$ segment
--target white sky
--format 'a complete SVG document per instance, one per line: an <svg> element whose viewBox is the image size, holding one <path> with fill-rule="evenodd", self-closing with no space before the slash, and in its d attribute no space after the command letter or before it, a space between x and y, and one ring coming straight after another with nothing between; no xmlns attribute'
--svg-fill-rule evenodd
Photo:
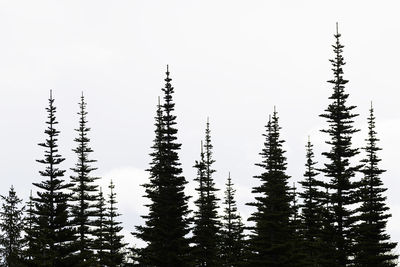
<svg viewBox="0 0 400 267"><path fill-rule="evenodd" d="M94 158L98 160L96 174L103 177L102 185L106 185L111 177L115 181L127 239L132 240L128 233L141 223L139 215L144 213L141 183L145 182L154 127L155 106L163 84L165 66L169 63L175 89L176 113L178 117L179 140L183 145L180 155L186 177L189 182L188 192L193 193L195 171L192 167L199 154L200 141L203 137L206 117L210 115L217 183L222 188L229 170L236 185L241 213L246 217L252 211L243 204L252 200L251 187L258 182L251 177L261 171L253 165L261 160L258 154L262 147L264 126L275 104L281 118L282 132L288 159L288 172L296 182L303 177L305 156L304 145L309 134L314 142L320 167L325 160L319 154L327 148L323 143L328 137L318 132L328 124L318 116L326 108L332 89L326 81L332 77L329 59L333 57L332 47L336 20L343 36L346 78L350 80L346 91L350 93L349 104L357 105L356 126L363 130L355 136L354 144L361 147L366 134L366 120L370 100L375 103L378 135L382 140L382 167L388 170L383 177L392 214L388 227L393 240L400 241L400 199L398 192L400 184L400 166L397 161L400 144L400 113L398 109L398 79L400 56L400 20L398 14L400 3L394 1L339 1L131 1L4 1L0 2L0 140L0 194L5 194L12 183L18 194L26 200L33 183L42 180L37 171L43 167L34 160L42 157L44 151L36 144L44 140L45 112L49 90L53 88L58 110L61 154L67 158L63 166L68 172L75 162L73 151L79 97L83 89L87 100Z"/></svg>

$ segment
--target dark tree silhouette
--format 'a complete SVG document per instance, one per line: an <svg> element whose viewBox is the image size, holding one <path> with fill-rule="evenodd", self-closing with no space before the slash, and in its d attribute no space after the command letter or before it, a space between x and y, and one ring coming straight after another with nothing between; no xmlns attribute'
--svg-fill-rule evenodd
<svg viewBox="0 0 400 267"><path fill-rule="evenodd" d="M106 234L107 228L106 230L107 214L106 205L102 190L101 191L101 187L97 197L97 203L95 207L95 214L96 218L93 223L94 229L92 233L94 237L93 243L93 247L96 251L97 264L100 266L106 266L106 249L108 248L106 244L106 238L107 238Z"/></svg>
<svg viewBox="0 0 400 267"><path fill-rule="evenodd" d="M358 115L351 113L355 106L348 106L346 102L349 95L345 93L345 85L348 81L343 78L343 66L345 63L342 54L344 46L340 42L340 38L341 34L337 31L335 35L336 43L333 45L335 56L334 60L330 60L333 66L334 78L328 82L333 84L333 93L330 98L332 102L321 116L326 119L329 124L329 128L321 131L329 134L330 140L325 142L330 146L330 151L322 153L329 160L321 171L331 180L326 185L329 190L329 201L332 205L330 206L333 213L333 231L334 229L333 241L336 249L336 253L330 257L335 258L336 266L344 267L349 265L351 258L354 254L352 250L352 243L354 242L353 229L355 222L354 211L351 207L356 201L354 193L357 186L353 179L360 166L353 166L350 160L359 153L358 149L352 147L352 135L359 130L353 128L353 118Z"/></svg>
<svg viewBox="0 0 400 267"><path fill-rule="evenodd" d="M90 138L89 140L88 134L90 130L87 126L87 121L86 117L87 113L86 108L87 103L85 101L83 94L82 94L78 112L79 120L79 127L75 130L78 135L74 140L77 144L77 148L73 149L77 156L77 162L75 168L71 168L74 174L71 178L72 186L71 211L72 223L76 230L76 235L77 239L74 245L78 248L77 260L78 260L80 266L93 266L95 260L93 256L93 244L92 235L93 217L96 216L95 203L96 205L98 187L94 182L99 178L91 176L91 172L97 169L90 166L90 164L97 161L89 158L89 154L94 151L89 146Z"/></svg>
<svg viewBox="0 0 400 267"><path fill-rule="evenodd" d="M357 210L359 214L358 218L359 222L356 227L356 249L355 266L372 267L396 266L395 260L399 257L393 253L397 243L390 241L390 237L386 232L386 226L388 218L392 216L388 213L389 208L386 204L386 198L383 194L388 190L384 187L380 175L386 171L381 169L377 166L381 160L376 153L382 149L377 146L378 139L376 135L374 110L371 103L370 114L368 121L368 129L369 129L366 147L363 148L366 153L366 157L361 161L365 164L362 169L363 176L359 189L359 196L361 201L361 205Z"/></svg>

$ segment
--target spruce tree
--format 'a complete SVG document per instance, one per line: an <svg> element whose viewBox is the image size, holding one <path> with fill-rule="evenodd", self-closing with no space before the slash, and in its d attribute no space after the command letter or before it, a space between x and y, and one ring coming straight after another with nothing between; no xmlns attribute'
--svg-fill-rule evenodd
<svg viewBox="0 0 400 267"><path fill-rule="evenodd" d="M252 253L249 260L249 264L253 266L292 266L294 262L292 261L293 249L293 232L290 223L290 218L293 213L291 207L291 203L293 199L288 182L289 177L286 173L286 159L282 145L285 141L280 139L280 126L279 126L277 113L275 110L266 127L267 133L262 135L266 138L261 154L262 158L262 162L256 165L264 169L262 174L254 177L261 181L261 185L253 188L252 193L256 193L255 200L257 201L247 204L255 207L256 211L250 216L249 221L254 222L254 226L250 228L252 232L250 236L250 249Z"/></svg>
<svg viewBox="0 0 400 267"><path fill-rule="evenodd" d="M363 149L366 153L366 157L361 161L364 165L361 171L364 175L361 181L358 193L361 201L361 205L357 210L359 214L358 219L360 223L356 227L356 249L355 266L366 267L383 267L396 266L395 260L399 257L393 253L397 243L390 241L390 237L386 232L386 226L388 218L392 216L388 213L389 209L385 202L387 197L383 196L387 189L383 185L381 175L385 170L380 169L378 165L381 160L376 153L381 150L376 143L380 141L376 135L374 110L371 103L370 114L368 120L368 137L366 140L367 144Z"/></svg>
<svg viewBox="0 0 400 267"><path fill-rule="evenodd" d="M215 194L217 190L212 176L215 171L212 167L212 165L215 161L212 157L212 151L213 147L211 141L209 122L207 118L204 148L205 152L201 151L200 161L196 162L195 166L198 170L198 176L196 180L199 182L199 187L196 189L199 193L199 197L196 203L198 209L195 215L195 223L193 231L193 238L194 248L193 252L197 266L219 266L219 256L218 247L220 235L220 224L217 209L217 203L218 199Z"/></svg>
<svg viewBox="0 0 400 267"><path fill-rule="evenodd" d="M30 192L29 201L27 201L26 205L27 209L26 210L26 214L24 220L24 233L25 231L24 242L25 248L23 252L24 254L24 259L25 263L29 266L33 265L32 261L33 259L32 255L34 254L34 239L32 238L36 235L32 232L35 230L34 205L33 201L32 190Z"/></svg>
<svg viewBox="0 0 400 267"><path fill-rule="evenodd" d="M55 127L58 123L55 116L56 108L54 105L54 99L50 90L49 107L46 109L48 113L47 129L45 131L47 138L45 142L38 145L45 149L44 159L36 160L45 166L44 170L38 172L45 180L39 183L32 183L38 188L37 197L32 198L35 205L34 213L35 227L33 233L33 243L32 256L34 264L38 266L47 266L56 267L71 266L72 262L74 249L71 243L75 240L74 233L69 221L68 202L71 195L65 192L73 185L65 182L62 178L64 175L65 170L60 169L59 166L65 159L58 153L57 137L60 133Z"/></svg>
<svg viewBox="0 0 400 267"><path fill-rule="evenodd" d="M22 236L23 226L24 228L23 212L24 208L20 206L22 200L18 198L15 191L12 185L7 196L0 196L3 201L0 212L0 228L1 232L0 239L0 252L1 258L0 262L2 265L7 267L22 266L23 262L23 256L22 249L24 245Z"/></svg>
<svg viewBox="0 0 400 267"><path fill-rule="evenodd" d="M226 185L225 195L224 202L224 213L221 232L222 232L221 239L221 266L240 266L244 264L244 251L245 247L244 232L244 226L242 222L241 217L237 209L237 206L235 198L235 193L236 191L233 187L232 179L229 173Z"/></svg>
<svg viewBox="0 0 400 267"><path fill-rule="evenodd" d="M116 203L117 205L116 197L116 193L114 192L115 184L111 181L109 186L110 192L108 202L109 206L107 207L105 225L105 235L106 239L105 246L106 244L105 257L105 266L112 267L123 266L124 260L124 248L126 244L122 242L123 237L120 233L122 229L121 222L118 222L117 219L120 215L117 210Z"/></svg>
<svg viewBox="0 0 400 267"><path fill-rule="evenodd" d="M78 135L74 140L77 144L77 147L72 151L76 153L78 159L75 168L70 169L75 173L71 177L72 187L71 210L72 224L74 225L77 239L74 245L78 248L77 260L78 260L80 266L93 266L94 262L93 251L92 229L93 223L93 217L95 214L95 203L97 199L96 193L98 186L94 183L98 178L91 176L91 172L97 169L89 165L97 161L89 158L89 154L94 151L89 146L90 138L89 140L88 134L90 130L87 126L87 121L86 117L87 113L86 108L87 104L82 93L78 112L79 120L79 127L75 130Z"/></svg>
<svg viewBox="0 0 400 267"><path fill-rule="evenodd" d="M322 214L324 202L324 195L321 187L323 183L317 179L318 173L315 165L318 163L314 161L313 145L309 139L306 146L306 165L305 163L306 170L304 174L304 179L300 183L303 189L299 194L299 195L303 202L298 206L301 208L301 224L300 228L302 237L304 242L302 247L306 257L306 260L309 264L309 266L321 266L321 250L325 249L322 245L321 235L322 225Z"/></svg>
<svg viewBox="0 0 400 267"><path fill-rule="evenodd" d="M95 207L95 214L96 218L93 223L94 229L92 233L94 237L93 244L93 248L96 252L97 266L106 266L106 251L107 247L106 242L106 227L107 215L105 199L102 192L101 187L97 197L97 203Z"/></svg>
<svg viewBox="0 0 400 267"><path fill-rule="evenodd" d="M170 73L167 66L165 85L163 89L165 104L159 106L156 119L156 137L152 147L153 151L150 155L153 159L149 169L150 175L150 179L148 183L144 185L146 192L145 196L150 200L149 209L149 215L143 216L146 225L138 227L135 235L144 241L148 244L146 248L141 250L140 257L142 265L159 266L189 266L191 261L189 254L189 239L186 237L189 232L189 221L188 196L185 197L184 188L187 183L186 179L182 175L182 171L179 160L178 152L181 146L177 141L176 117L173 113L175 105L173 101L173 97L174 89L171 84Z"/></svg>
<svg viewBox="0 0 400 267"><path fill-rule="evenodd" d="M333 93L329 98L332 102L321 116L326 119L329 124L329 128L321 131L329 134L330 140L325 142L330 146L330 151L321 153L327 158L328 162L324 164L324 168L321 170L330 181L326 184L330 194L329 199L332 205L334 233L333 234L336 254L332 256L335 260L337 266L345 267L349 265L353 255L352 246L354 239L352 235L355 222L354 214L354 210L351 206L357 202L354 193L357 186L353 180L356 172L360 169L360 166L354 166L350 161L359 153L357 148L352 148L352 137L358 130L353 127L353 118L359 115L351 113L355 106L349 106L346 102L349 96L345 91L345 85L349 82L343 78L343 66L345 63L342 54L344 46L340 42L340 35L337 30L335 36L336 41L333 46L335 58L330 61L333 67L334 79L327 81L333 85Z"/></svg>

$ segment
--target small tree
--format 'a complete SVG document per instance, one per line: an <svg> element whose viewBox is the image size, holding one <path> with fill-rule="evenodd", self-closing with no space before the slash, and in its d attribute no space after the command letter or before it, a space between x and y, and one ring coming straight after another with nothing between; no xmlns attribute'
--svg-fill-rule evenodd
<svg viewBox="0 0 400 267"><path fill-rule="evenodd" d="M23 213L24 207L19 207L22 201L17 196L12 185L9 191L8 196L0 196L4 202L2 205L0 212L0 228L1 232L0 241L0 254L2 257L2 262L5 266L10 267L17 266L21 266L23 261L23 256L22 249L24 245L23 239L21 234L23 230L24 226Z"/></svg>
<svg viewBox="0 0 400 267"><path fill-rule="evenodd" d="M361 205L357 210L359 213L358 219L360 222L356 227L356 249L355 266L370 267L385 267L394 266L398 265L394 262L398 257L393 251L398 243L390 242L390 237L386 232L387 219L392 215L388 213L389 209L385 202L386 198L383 194L388 190L384 187L380 175L386 171L381 169L377 166L381 160L376 153L382 149L376 145L379 140L376 136L374 110L371 103L370 114L368 121L368 129L369 129L366 147L363 148L366 153L366 157L362 161L364 165L361 171L364 175L361 181L358 192L361 201Z"/></svg>
<svg viewBox="0 0 400 267"><path fill-rule="evenodd" d="M95 212L96 218L93 224L94 228L93 232L94 239L93 244L93 248L96 252L97 264L100 266L106 266L106 249L108 248L106 243L107 233L107 224L106 226L107 216L106 205L102 190L101 191L101 187L97 197L97 203L95 207Z"/></svg>

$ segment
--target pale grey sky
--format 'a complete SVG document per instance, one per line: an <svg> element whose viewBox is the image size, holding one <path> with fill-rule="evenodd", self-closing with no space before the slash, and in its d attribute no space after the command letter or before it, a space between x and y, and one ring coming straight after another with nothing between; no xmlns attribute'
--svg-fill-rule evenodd
<svg viewBox="0 0 400 267"><path fill-rule="evenodd" d="M400 241L400 199L398 192L400 184L400 166L397 161L400 147L400 112L398 108L399 90L400 35L399 2L394 1L286 1L95 1L0 1L0 120L2 127L0 134L0 194L5 194L12 183L20 196L26 200L33 182L41 181L37 171L42 168L35 160L42 157L44 151L36 144L44 140L45 112L49 90L53 88L58 114L60 134L60 153L67 158L62 167L69 170L76 161L73 151L79 97L83 89L87 100L94 158L98 160L96 174L103 177L102 184L106 185L111 177L115 180L126 235L131 242L129 234L141 221L139 216L144 213L141 183L145 182L154 128L155 106L163 84L165 65L169 64L175 89L176 113L178 117L179 140L183 145L180 155L186 177L189 182L188 193L193 193L195 171L192 167L199 154L200 141L203 137L206 118L210 115L217 185L222 187L229 171L238 190L238 199L242 215L247 217L252 210L243 204L252 200L251 187L258 182L251 177L261 171L253 165L261 160L258 154L262 147L264 126L275 104L279 112L288 160L288 171L294 182L302 178L305 151L304 147L308 134L314 142L320 167L325 160L320 154L325 148L326 135L318 132L328 124L318 116L326 108L332 89L326 81L332 77L329 59L333 57L332 47L335 22L339 22L346 63L345 78L350 80L346 91L350 93L349 104L357 105L356 126L363 130L355 136L354 144L361 147L366 136L366 120L370 100L375 103L378 134L382 141L382 167L388 170L383 177L392 214L388 227L393 240Z"/></svg>

